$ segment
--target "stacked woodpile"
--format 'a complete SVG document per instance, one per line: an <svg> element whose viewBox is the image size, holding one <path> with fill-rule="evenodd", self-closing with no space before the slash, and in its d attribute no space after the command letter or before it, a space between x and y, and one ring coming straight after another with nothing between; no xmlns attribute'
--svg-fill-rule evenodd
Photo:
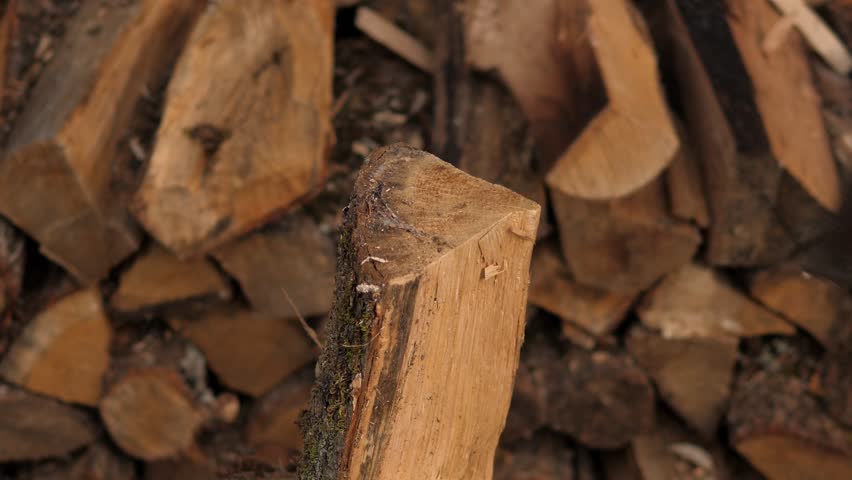
<svg viewBox="0 0 852 480"><path fill-rule="evenodd" d="M494 478L507 480L852 479L852 264L845 174L852 165L852 0L744 0L6 0L0 22L0 133L4 141L0 175L0 479L135 479L292 478L301 458L302 478L391 478L386 469L434 478L489 478L495 444ZM389 386L357 374L338 382L314 365L323 347L338 357L420 356L426 377L398 378L400 422L380 411ZM347 332L325 321L344 306L431 319L428 326L383 337L369 329ZM422 422L417 398L437 375L500 395L443 405L447 424ZM390 448L389 463L349 440L369 436L375 422L413 438L407 449ZM482 448L458 453L451 444L424 450L448 463L407 470L428 438L452 430ZM316 427L352 414L359 400L377 413L354 422L346 441ZM330 451L306 451L297 420L310 405L304 428L310 448L328 441ZM338 466L336 449L346 444L346 455L364 454L363 464ZM469 175L413 148L394 146L365 159L376 148L393 142L427 150ZM434 292L435 307L420 311L416 300ZM364 230L368 223L399 230L400 236ZM511 281L525 278L530 261L528 296ZM389 284L396 297L368 297ZM487 323L509 311L516 323ZM450 363L470 349L469 364Z"/></svg>

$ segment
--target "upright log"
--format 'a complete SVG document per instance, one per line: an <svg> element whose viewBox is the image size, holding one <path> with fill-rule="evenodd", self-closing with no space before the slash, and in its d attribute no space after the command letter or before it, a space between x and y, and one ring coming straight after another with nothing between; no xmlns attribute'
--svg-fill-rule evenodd
<svg viewBox="0 0 852 480"><path fill-rule="evenodd" d="M497 69L517 98L531 123L545 162L553 167L547 175L548 184L566 194L586 199L608 199L627 195L651 181L670 163L678 148L678 139L665 102L657 71L657 61L643 21L630 2L623 0L568 1L552 0L532 3L519 1L495 2L488 0L470 0L466 6L468 56L477 68Z"/></svg>
<svg viewBox="0 0 852 480"><path fill-rule="evenodd" d="M23 113L17 121L0 167L0 212L37 240L42 252L85 283L95 282L138 247L139 239L123 203L115 200L119 194L111 185L120 150L128 148L123 138L133 119L137 103L146 88L161 80L176 57L205 0L166 2L155 0L104 3L98 0L84 1L77 15L70 23L55 57L42 74Z"/></svg>
<svg viewBox="0 0 852 480"><path fill-rule="evenodd" d="M540 212L539 206L506 189L466 175L430 155L405 146L392 145L371 154L357 180L340 239L336 302L309 409L302 421L306 445L299 471L302 479L349 479L450 478L491 479L494 455L507 412L523 334L529 264Z"/></svg>
<svg viewBox="0 0 852 480"><path fill-rule="evenodd" d="M148 171L135 200L135 214L155 238L182 257L198 255L246 232L286 210L322 182L331 138L330 116L332 69L333 6L331 0L290 1L284 0L222 0L211 5L197 25L177 65L168 89L165 110Z"/></svg>

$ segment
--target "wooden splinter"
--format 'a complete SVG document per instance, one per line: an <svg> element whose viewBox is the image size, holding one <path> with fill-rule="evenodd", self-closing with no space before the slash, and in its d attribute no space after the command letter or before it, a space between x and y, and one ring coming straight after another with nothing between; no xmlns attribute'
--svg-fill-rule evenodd
<svg viewBox="0 0 852 480"><path fill-rule="evenodd" d="M301 479L416 479L439 478L491 479L495 452L507 413L523 335L529 264L540 213L540 206L502 187L473 178L430 155L406 146L393 145L372 153L359 176L340 237L335 306L332 311L326 348L321 357L309 410L302 419L305 447L300 468Z"/></svg>

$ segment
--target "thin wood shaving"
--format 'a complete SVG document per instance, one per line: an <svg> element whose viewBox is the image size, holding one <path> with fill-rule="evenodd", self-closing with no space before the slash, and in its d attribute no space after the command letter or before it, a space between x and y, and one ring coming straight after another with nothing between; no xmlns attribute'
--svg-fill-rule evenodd
<svg viewBox="0 0 852 480"><path fill-rule="evenodd" d="M432 53L415 38L373 10L367 7L359 7L356 13L355 26L375 41L392 51L408 62L428 73L432 73L434 62Z"/></svg>
<svg viewBox="0 0 852 480"><path fill-rule="evenodd" d="M388 263L388 260L378 257L373 256L369 256L362 260L361 265L363 265L368 262L372 261L384 264L384 263Z"/></svg>
<svg viewBox="0 0 852 480"><path fill-rule="evenodd" d="M835 70L846 76L852 69L852 56L836 35L812 9L802 0L769 0L779 12L792 19L794 23L811 47Z"/></svg>

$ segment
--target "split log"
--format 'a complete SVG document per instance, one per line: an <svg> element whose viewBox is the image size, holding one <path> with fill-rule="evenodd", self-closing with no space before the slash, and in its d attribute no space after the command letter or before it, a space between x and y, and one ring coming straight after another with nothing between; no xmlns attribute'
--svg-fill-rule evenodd
<svg viewBox="0 0 852 480"><path fill-rule="evenodd" d="M113 330L103 309L101 296L97 288L90 288L69 295L40 313L30 321L0 363L0 377L34 392L54 397L64 401L94 406L100 398L103 377L110 365L109 349Z"/></svg>
<svg viewBox="0 0 852 480"><path fill-rule="evenodd" d="M291 207L322 182L331 138L330 116L332 71L332 43L334 10L331 0L300 2L257 0L222 0L207 10L199 21L177 65L168 90L164 114L148 171L134 203L136 215L154 237L181 257L199 255L258 226Z"/></svg>
<svg viewBox="0 0 852 480"><path fill-rule="evenodd" d="M21 480L136 480L135 466L132 461L125 457L108 445L98 443L91 446L81 455L70 461L44 463L35 465L32 469L18 473L16 479Z"/></svg>
<svg viewBox="0 0 852 480"><path fill-rule="evenodd" d="M237 307L222 305L200 311L170 315L167 320L174 330L197 346L203 351L211 369L216 373L220 381L229 387L253 396L261 395L288 376L314 360L317 355L316 347L302 329L297 319L277 317Z"/></svg>
<svg viewBox="0 0 852 480"><path fill-rule="evenodd" d="M293 318L300 314L306 317L326 314L331 308L334 286L334 246L330 238L319 230L319 226L306 215L293 215L266 228L213 251L212 255L228 273L237 279L244 293L254 309L273 316Z"/></svg>
<svg viewBox="0 0 852 480"><path fill-rule="evenodd" d="M580 480L584 478L577 472L578 454L567 439L555 434L542 430L532 441L525 442L514 448L500 448L496 456L494 470L494 480Z"/></svg>
<svg viewBox="0 0 852 480"><path fill-rule="evenodd" d="M216 402L206 386L206 371L202 354L195 348L184 342L176 340L165 341L157 337L147 337L134 346L131 354L115 359L105 382L106 388L99 405L100 415L111 437L123 451L139 459L150 461L176 456L194 445L194 437L210 415L209 406Z"/></svg>
<svg viewBox="0 0 852 480"><path fill-rule="evenodd" d="M529 263L540 211L538 205L507 190L464 174L427 153L395 144L372 153L357 180L340 239L336 301L310 407L303 420L305 448L299 472L302 479L372 478L385 479L436 477L482 479L491 478L494 455L509 406L523 331Z"/></svg>
<svg viewBox="0 0 852 480"><path fill-rule="evenodd" d="M684 221L690 221L703 228L708 227L710 223L709 212L704 193L701 165L684 129L679 127L680 139L680 149L666 172L666 183L671 211L674 217Z"/></svg>
<svg viewBox="0 0 852 480"><path fill-rule="evenodd" d="M45 458L62 456L93 442L99 434L97 425L88 414L64 404L5 385L0 385L0 462L37 460Z"/></svg>
<svg viewBox="0 0 852 480"><path fill-rule="evenodd" d="M736 382L728 415L729 439L735 449L770 480L800 479L805 480L852 478L852 433L842 427L824 412L818 400L808 390L809 362L815 362L793 347L787 346L776 353L765 349L755 356L753 369L747 362Z"/></svg>
<svg viewBox="0 0 852 480"><path fill-rule="evenodd" d="M101 279L114 266L138 248L139 238L123 203L114 200L121 195L112 188L116 159L125 147L123 136L133 120L137 102L147 85L153 85L166 74L205 1L199 0L172 3L150 0L104 4L98 0L84 1L77 15L70 23L53 62L48 64L15 126L4 158L0 163L0 212L37 240L44 254L65 268L85 284Z"/></svg>
<svg viewBox="0 0 852 480"><path fill-rule="evenodd" d="M689 264L670 274L644 298L638 309L639 317L647 327L660 331L664 338L719 337L748 337L764 335L792 335L796 330L781 318L755 303L724 282L716 272L696 264Z"/></svg>
<svg viewBox="0 0 852 480"><path fill-rule="evenodd" d="M848 75L852 69L852 58L847 48L827 26L819 16L809 8L805 0L770 0L777 10L794 24L813 50L819 54L831 67L841 74Z"/></svg>
<svg viewBox="0 0 852 480"><path fill-rule="evenodd" d="M840 321L844 304L850 300L843 288L830 281L803 273L796 265L787 264L760 271L750 280L750 290L753 297L812 335L824 345L832 344L830 334L833 326Z"/></svg>
<svg viewBox="0 0 852 480"><path fill-rule="evenodd" d="M610 449L624 447L634 437L650 429L653 424L655 399L653 388L648 378L629 356L601 351L589 352L575 347L557 363L551 365L548 373L548 391L547 395L548 415L548 424L557 430L570 435L583 445L597 449Z"/></svg>
<svg viewBox="0 0 852 480"><path fill-rule="evenodd" d="M589 201L565 195L551 188L551 197L559 230L562 249L575 280L580 283L613 292L632 294L649 287L659 278L689 262L701 241L701 236L695 227L672 218L666 208L666 201L661 181L657 180L629 196L611 201Z"/></svg>
<svg viewBox="0 0 852 480"><path fill-rule="evenodd" d="M578 327L595 337L601 337L612 333L626 316L637 295L614 293L580 284L574 281L556 246L551 241L537 246L534 252L531 268L531 281L529 289L529 302L560 317L564 328Z"/></svg>
<svg viewBox="0 0 852 480"><path fill-rule="evenodd" d="M307 408L314 379L311 368L287 379L259 399L248 414L245 430L245 437L249 447L253 449L253 456L272 465L289 465L296 459L303 446L303 440L297 424L298 419L303 411Z"/></svg>
<svg viewBox="0 0 852 480"><path fill-rule="evenodd" d="M218 270L206 259L181 260L160 246L154 244L150 250L141 255L120 277L118 288L110 299L110 305L119 312L127 312L152 311L161 308L194 301L219 300L227 300L231 295L228 282Z"/></svg>
<svg viewBox="0 0 852 480"><path fill-rule="evenodd" d="M795 239L784 229L775 212L783 169L788 170L811 196L827 209L837 210L840 200L839 185L820 110L819 98L814 90L800 38L789 34L784 45L769 53L762 51L763 35L779 18L766 2L669 0L678 75L691 135L702 159L712 220L708 241L707 260L713 265L740 266L765 264L781 260L793 250Z"/></svg>
<svg viewBox="0 0 852 480"><path fill-rule="evenodd" d="M458 143L455 147L448 145L443 150L453 155L453 149L457 149L456 157L458 168L474 176L510 189L544 206L545 194L542 174L534 163L534 143L523 115L515 101L500 83L487 77L468 75L453 86L448 86L453 92L449 97L455 100L454 117L445 122L448 128L454 131L446 136ZM460 94L463 88L467 96Z"/></svg>
<svg viewBox="0 0 852 480"><path fill-rule="evenodd" d="M570 2L562 0L543 2L502 2L497 6L489 0L469 0L467 7L466 42L470 59L477 68L498 70L518 100L530 121L546 164L554 166L547 175L548 185L566 194L586 199L609 199L630 194L651 181L670 163L678 147L678 140L663 95L657 72L657 62L641 16L624 0Z"/></svg>
<svg viewBox="0 0 852 480"><path fill-rule="evenodd" d="M738 343L737 338L715 337L668 338L641 327L634 327L627 338L627 349L653 380L664 401L691 426L705 437L712 439L725 412L730 394L730 386L737 357ZM648 478L664 478L652 476Z"/></svg>

